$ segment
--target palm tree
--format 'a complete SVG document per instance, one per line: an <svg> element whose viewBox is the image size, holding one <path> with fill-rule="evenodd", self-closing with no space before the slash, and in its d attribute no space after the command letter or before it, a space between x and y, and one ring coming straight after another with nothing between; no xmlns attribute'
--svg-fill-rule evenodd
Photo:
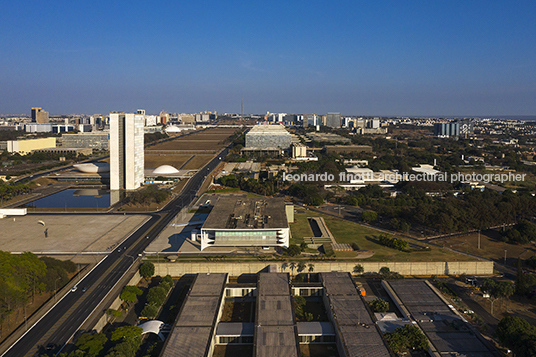
<svg viewBox="0 0 536 357"><path fill-rule="evenodd" d="M354 266L353 273L356 274L360 274L364 272L364 269L362 265L360 264L358 264Z"/></svg>
<svg viewBox="0 0 536 357"><path fill-rule="evenodd" d="M296 262L290 262L289 266L291 270L292 274L293 276L294 274L294 269L298 268L297 267L297 266Z"/></svg>
<svg viewBox="0 0 536 357"><path fill-rule="evenodd" d="M310 275L314 270L314 265L313 263L309 263L308 266L309 267L308 272L309 270L308 278L308 282L310 282Z"/></svg>
<svg viewBox="0 0 536 357"><path fill-rule="evenodd" d="M303 272L301 271L305 270L306 266L306 263L302 261L303 262L299 262L298 265L298 272Z"/></svg>

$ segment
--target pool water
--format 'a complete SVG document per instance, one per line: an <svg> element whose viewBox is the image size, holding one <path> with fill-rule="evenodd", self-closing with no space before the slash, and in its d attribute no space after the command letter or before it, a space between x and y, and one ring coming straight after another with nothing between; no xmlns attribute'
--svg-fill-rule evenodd
<svg viewBox="0 0 536 357"><path fill-rule="evenodd" d="M36 200L28 203L20 207L35 208L106 208L110 206L110 190L88 189L67 189L56 193Z"/></svg>

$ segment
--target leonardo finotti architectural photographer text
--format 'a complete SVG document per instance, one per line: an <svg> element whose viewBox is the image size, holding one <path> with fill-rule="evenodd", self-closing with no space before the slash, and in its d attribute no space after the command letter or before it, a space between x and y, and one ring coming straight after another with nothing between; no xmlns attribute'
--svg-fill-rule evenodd
<svg viewBox="0 0 536 357"><path fill-rule="evenodd" d="M354 174L343 172L338 173L338 182L352 182L367 181L371 182L376 181L387 181L391 182L406 181L420 181L443 182L483 182L487 183L494 182L524 181L526 174L501 173L499 174L487 174L473 173L467 174L459 172L451 174L443 171L433 175L424 173L382 173L382 172L359 174ZM336 177L334 174L325 172L323 173L283 174L283 180L297 182L334 182Z"/></svg>

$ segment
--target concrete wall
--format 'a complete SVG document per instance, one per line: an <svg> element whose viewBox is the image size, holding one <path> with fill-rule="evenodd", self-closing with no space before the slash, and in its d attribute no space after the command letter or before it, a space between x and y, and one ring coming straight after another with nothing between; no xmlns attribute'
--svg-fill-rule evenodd
<svg viewBox="0 0 536 357"><path fill-rule="evenodd" d="M392 271L405 275L427 276L436 275L459 275L463 274L472 275L491 275L493 272L493 262L489 261L419 262L350 262L332 261L324 262L318 261L314 263L314 272L329 272L333 271L346 272L353 272L354 266L358 264L362 265L365 273L377 273L383 267L387 267ZM255 274L262 270L267 271L269 265L274 264L278 266L281 272L297 273L296 268L292 271L289 263L281 262L248 262L240 263L223 261L221 262L197 262L155 263L155 275L159 275L164 276L168 274L172 276L179 276L184 274L207 273L228 273L232 276L237 276L243 274ZM304 272L308 272L307 268Z"/></svg>

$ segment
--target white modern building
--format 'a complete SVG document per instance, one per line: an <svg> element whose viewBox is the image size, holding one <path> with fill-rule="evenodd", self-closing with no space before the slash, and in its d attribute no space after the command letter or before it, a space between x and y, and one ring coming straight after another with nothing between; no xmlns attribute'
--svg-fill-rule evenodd
<svg viewBox="0 0 536 357"><path fill-rule="evenodd" d="M287 209L283 198L248 198L244 196L232 196L222 195L214 205L201 230L201 250L210 247L230 247L258 246L267 247L289 247L289 223L288 215L293 213L293 205Z"/></svg>
<svg viewBox="0 0 536 357"><path fill-rule="evenodd" d="M110 190L117 190L123 189L128 190L133 190L139 188L144 180L144 114L139 114L119 112L110 112Z"/></svg>

